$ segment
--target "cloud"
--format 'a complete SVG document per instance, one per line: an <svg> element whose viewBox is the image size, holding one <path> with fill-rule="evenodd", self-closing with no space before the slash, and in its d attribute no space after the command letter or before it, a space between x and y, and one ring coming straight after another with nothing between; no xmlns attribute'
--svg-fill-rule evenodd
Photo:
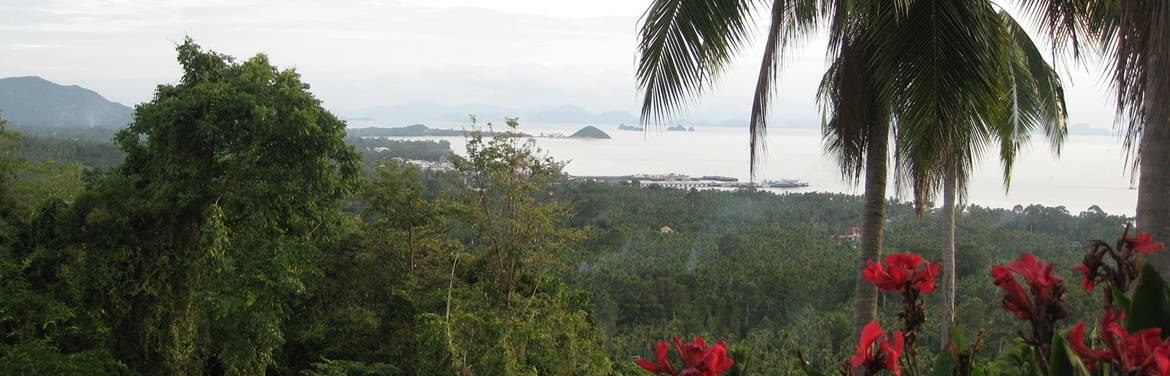
<svg viewBox="0 0 1170 376"><path fill-rule="evenodd" d="M65 48L65 45L53 44L9 44L7 48L16 49L38 49L61 48Z"/></svg>
<svg viewBox="0 0 1170 376"><path fill-rule="evenodd" d="M168 0L146 1L116 0L9 0L0 4L0 46L8 46L0 71L10 75L40 75L57 82L87 86L119 102L131 104L149 100L156 84L175 81L179 74L173 47L188 34L206 48L243 58L263 51L277 66L296 68L329 105L351 108L423 100L446 104L479 103L507 106L577 104L598 112L607 110L638 111L638 100L634 77L637 20L649 1L609 0L577 1L519 0L352 0L324 2L309 0ZM746 119L762 49L758 31L756 40L745 48L718 85L696 101L687 117L711 119ZM815 89L824 68L824 41L815 37L786 57L775 114L791 118L816 118ZM1072 109L1095 109L1108 102L1095 85L1082 85L1068 93ZM1075 121L1099 125L1110 121L1112 113L1074 112Z"/></svg>

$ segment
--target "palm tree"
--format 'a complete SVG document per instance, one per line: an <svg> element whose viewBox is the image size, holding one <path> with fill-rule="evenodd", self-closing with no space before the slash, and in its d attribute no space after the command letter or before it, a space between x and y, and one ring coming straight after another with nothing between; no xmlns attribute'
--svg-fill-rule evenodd
<svg viewBox="0 0 1170 376"><path fill-rule="evenodd" d="M765 144L767 113L779 71L779 58L793 40L814 30L824 20L830 27L830 45L850 54L855 50L846 46L858 45L861 29L853 7L837 7L834 1L818 0L655 0L642 17L640 30L638 80L644 96L641 114L644 122L664 120L676 114L684 107L688 98L696 96L715 81L738 49L747 39L748 20L757 6L769 11L769 26L751 111L749 145L752 176L756 173ZM827 105L835 115L824 124L826 148L839 156L843 174L855 180L860 177L861 165L865 166L866 175L862 224L862 237L856 274L853 332L857 334L864 325L876 319L877 289L861 276L866 260L880 258L886 187L887 137L889 133L888 107L873 90L849 98L856 98ZM873 89L865 57L854 54L827 79L841 79L837 93L853 94L854 84ZM857 9L882 1L854 3Z"/></svg>
<svg viewBox="0 0 1170 376"><path fill-rule="evenodd" d="M898 120L899 147L896 153L905 180L911 181L919 204L936 191L944 176L963 184L973 156L992 137L1003 136L1001 155L1008 162L1034 122L1029 108L1016 108L1016 93L1030 100L1035 90L1018 90L1020 85L1033 89L1036 82L1054 83L1049 79L1030 78L1033 71L1012 71L1011 56L1020 63L1037 56L1020 52L1015 40L1007 38L1008 26L988 3L953 0L939 4L925 1L897 2L880 1L840 2L805 0L774 0L770 5L770 25L752 107L750 145L753 176L763 147L767 109L778 70L777 59L793 39L825 23L830 31L830 51L836 57L822 83L819 98L827 113L823 133L827 151L837 156L844 176L856 181L863 166L866 172L862 236L855 289L854 332L876 318L877 290L860 276L866 260L880 259L886 187L887 148L892 116ZM655 0L642 18L638 80L643 93L642 121L664 119L679 112L688 97L696 95L715 80L746 37L747 21L754 3L747 0ZM1016 119L1018 125L1014 132L990 127L998 119ZM1009 108L1018 110L1014 116L992 116ZM932 18L937 10L960 18ZM920 43L925 34L937 38L934 43ZM926 161L955 160L949 167ZM953 248L947 270L953 270ZM969 145L967 153L963 148L945 145ZM1019 77L1009 85L1005 77ZM945 170L953 171L949 176L938 173Z"/></svg>
<svg viewBox="0 0 1170 376"><path fill-rule="evenodd" d="M896 153L900 180L912 188L916 206L921 213L926 201L942 190L943 284L942 345L946 346L954 318L955 282L954 213L956 202L963 196L970 172L983 151L999 144L1005 187L1010 186L1010 175L1015 156L1034 130L1041 127L1057 152L1065 134L1065 112L1062 89L1058 75L1045 61L1028 36L1006 12L996 12L989 2L972 2L965 0L917 1L907 7L901 15L875 26L880 34L895 36L882 39L878 48L879 60L897 64L877 68L880 81L888 85L898 127L898 147Z"/></svg>
<svg viewBox="0 0 1170 376"><path fill-rule="evenodd" d="M836 56L822 79L817 100L822 106L825 117L822 127L822 136L827 153L836 157L842 177L855 184L865 171L865 190L863 198L862 233L855 278L853 325L854 334L877 317L877 289L865 279L863 273L868 261L880 259L882 248L890 123L890 106L886 96L879 95L880 85L876 82L870 65L874 58L866 17L875 14L874 9L838 9L831 28L830 56ZM852 3L857 7L881 3Z"/></svg>
<svg viewBox="0 0 1170 376"><path fill-rule="evenodd" d="M1117 120L1124 129L1124 145L1132 158L1131 172L1138 172L1137 224L1142 230L1151 232L1157 241L1170 241L1170 42L1170 4L1165 0L1019 0L1023 7L1039 19L1042 27L1054 41L1057 49L1067 48L1071 44L1075 56L1079 58L1081 43L1085 42L1104 51L1116 95ZM1170 252L1150 254L1149 259L1163 275L1170 273Z"/></svg>

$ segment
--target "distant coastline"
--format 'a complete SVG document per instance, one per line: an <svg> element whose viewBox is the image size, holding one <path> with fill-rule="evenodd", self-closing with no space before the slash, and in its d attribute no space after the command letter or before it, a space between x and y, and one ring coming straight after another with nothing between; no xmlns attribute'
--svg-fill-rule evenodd
<svg viewBox="0 0 1170 376"><path fill-rule="evenodd" d="M472 132L467 130L445 129L440 129L430 128L422 124L416 124L404 127L386 128L381 127L359 128L348 128L347 132L349 136L360 137L456 137L469 135ZM497 132L491 132L483 132L483 136L493 137ZM518 133L512 132L522 137L533 137L524 133Z"/></svg>

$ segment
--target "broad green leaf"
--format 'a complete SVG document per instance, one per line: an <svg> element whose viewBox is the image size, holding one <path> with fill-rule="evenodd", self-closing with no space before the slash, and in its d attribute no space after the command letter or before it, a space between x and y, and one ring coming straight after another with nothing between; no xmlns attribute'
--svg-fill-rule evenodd
<svg viewBox="0 0 1170 376"><path fill-rule="evenodd" d="M1038 364L1035 359L1033 350L1031 346L1017 339L1016 345L1004 349L988 367L988 373L996 375L1043 376Z"/></svg>
<svg viewBox="0 0 1170 376"><path fill-rule="evenodd" d="M935 357L932 369L933 369L932 376L950 376L954 373L954 369L956 366L956 360L954 355L947 351L942 351Z"/></svg>
<svg viewBox="0 0 1170 376"><path fill-rule="evenodd" d="M1126 312L1129 312L1130 310L1131 301L1129 297L1119 290L1115 288L1111 287L1110 288L1112 295L1114 307Z"/></svg>
<svg viewBox="0 0 1170 376"><path fill-rule="evenodd" d="M952 326L950 330L951 336L950 338L955 347L959 352L968 347L966 339L961 330L956 326Z"/></svg>
<svg viewBox="0 0 1170 376"><path fill-rule="evenodd" d="M1051 346L1051 350L1049 362L1049 375L1089 376L1089 373L1078 357L1067 344L1066 335L1062 333L1058 333L1053 336Z"/></svg>
<svg viewBox="0 0 1170 376"><path fill-rule="evenodd" d="M1170 304L1167 300L1167 287L1165 282L1157 271L1148 263L1143 266L1140 278L1132 299L1129 310L1125 312L1126 316L1124 324L1129 333L1149 328L1162 328L1163 337L1170 333Z"/></svg>

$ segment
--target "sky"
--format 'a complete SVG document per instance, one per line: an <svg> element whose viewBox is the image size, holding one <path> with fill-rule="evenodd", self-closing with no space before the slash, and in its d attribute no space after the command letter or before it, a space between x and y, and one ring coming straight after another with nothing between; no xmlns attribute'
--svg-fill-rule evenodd
<svg viewBox="0 0 1170 376"><path fill-rule="evenodd" d="M78 85L94 90L114 101L130 105L150 100L156 84L177 82L180 74L173 48L188 35L205 48L243 59L264 52L280 68L295 68L329 109L342 116L359 108L429 102L446 105L481 104L514 108L528 108L574 104L595 112L618 110L636 114L640 104L634 76L637 23L649 0L346 0L324 1L287 0L3 0L0 9L0 77L36 75L63 85ZM714 89L695 100L684 118L717 122L747 119L763 44L761 22L752 43L745 47ZM785 58L785 66L773 112L775 117L817 123L820 118L814 91L825 68L824 36L815 35ZM1064 58L1056 60L1066 81L1070 123L1110 129L1114 119L1109 88L1097 64L1076 64Z"/></svg>

